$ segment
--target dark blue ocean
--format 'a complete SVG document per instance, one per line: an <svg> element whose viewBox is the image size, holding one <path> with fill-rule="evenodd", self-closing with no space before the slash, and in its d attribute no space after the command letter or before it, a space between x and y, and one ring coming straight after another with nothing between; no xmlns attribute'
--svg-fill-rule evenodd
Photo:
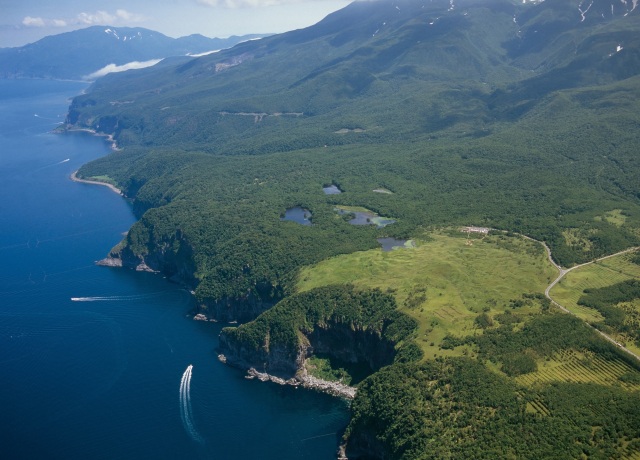
<svg viewBox="0 0 640 460"><path fill-rule="evenodd" d="M326 395L244 379L244 373L217 362L215 351L220 325L192 320L193 299L187 291L157 275L97 266L93 262L104 257L135 220L130 204L105 187L70 182L69 175L83 164L110 152L104 140L82 133L60 135L49 133L63 120L70 98L87 88L82 82L0 81L0 455L3 459L329 459L334 458L341 432L349 415L345 403Z"/></svg>

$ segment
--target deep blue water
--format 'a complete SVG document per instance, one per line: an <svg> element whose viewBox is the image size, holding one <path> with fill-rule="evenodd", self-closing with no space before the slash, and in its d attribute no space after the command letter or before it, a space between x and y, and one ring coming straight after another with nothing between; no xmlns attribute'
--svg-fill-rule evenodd
<svg viewBox="0 0 640 460"><path fill-rule="evenodd" d="M190 293L156 275L95 266L135 220L129 203L105 187L70 182L69 175L83 164L110 151L101 139L80 133L59 135L49 133L64 117L70 97L83 91L85 84L72 82L0 81L0 317L0 457L10 459L122 459L159 458L264 459L334 459L339 437L348 417L345 403L326 395L244 379L243 373L217 362L215 350L220 325L191 320L193 301ZM190 381L185 370L193 364ZM76 297L91 301L71 301Z"/></svg>

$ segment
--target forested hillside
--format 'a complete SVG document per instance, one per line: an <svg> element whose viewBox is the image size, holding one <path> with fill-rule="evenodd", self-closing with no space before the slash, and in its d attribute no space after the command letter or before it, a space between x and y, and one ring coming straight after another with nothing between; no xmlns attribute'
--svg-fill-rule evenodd
<svg viewBox="0 0 640 460"><path fill-rule="evenodd" d="M417 321L415 364L393 364L363 382L354 405L354 420L347 433L352 453L382 458L438 458L429 449L436 445L451 458L510 457L561 457L637 455L640 433L624 407L637 407L637 365L576 320L555 314L543 294L555 271L540 245L517 239L516 233L547 243L557 264L567 267L640 245L640 12L633 2L547 0L543 2L383 0L353 3L312 27L241 44L217 54L100 79L70 106L66 129L87 129L111 135L121 150L81 168L79 176L115 183L132 200L140 219L109 256L119 264L160 271L194 288L201 312L214 319L248 321L283 301L253 323L222 333L232 350L251 341L254 352L269 360L269 331L276 327L296 367L309 357L297 353L314 324L300 301L305 282L314 283L317 303L340 283L357 283L356 297L380 288L395 299L396 309ZM608 314L606 323L635 324L619 317L638 308L612 305L614 292L636 286L630 282L607 290L586 292L582 302ZM392 258L376 258L381 236L415 240L418 248L404 262L420 269L402 271ZM572 339L550 350L531 337L519 342L530 328L545 324ZM597 428L613 423L606 415L606 394L617 400L614 411L623 422L605 436ZM505 388L501 395L463 392L474 381ZM476 238L459 233L462 226L479 226L507 232ZM570 393L579 405L595 394L591 412L578 415L563 400ZM431 428L422 426L427 413L405 414L414 405L431 408L438 414ZM327 265L348 272L351 279L334 280L324 271ZM451 260L436 262L434 241L451 251ZM310 222L289 221L288 210L301 207ZM560 370L573 365L587 377L570 380ZM532 273L528 283L514 275L514 285L501 286L506 275ZM478 265L457 255L477 247ZM461 417L452 426L445 420L454 408ZM487 440L498 430L512 441ZM449 240L433 232L446 227ZM354 331L370 327L355 321ZM369 217L356 225L359 212ZM390 287L380 277L395 280Z"/></svg>

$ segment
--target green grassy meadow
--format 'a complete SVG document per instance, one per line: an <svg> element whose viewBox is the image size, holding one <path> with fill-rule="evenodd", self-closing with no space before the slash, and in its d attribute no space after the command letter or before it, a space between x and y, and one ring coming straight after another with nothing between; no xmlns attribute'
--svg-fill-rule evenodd
<svg viewBox="0 0 640 460"><path fill-rule="evenodd" d="M417 240L415 248L402 248L387 252L377 249L334 257L302 270L299 277L298 290L305 291L318 287L333 284L351 283L362 288L378 288L393 291L400 309L419 321L418 342L427 358L473 352L465 346L450 350L439 348L444 337L450 335L461 338L479 333L480 329L475 324L475 319L483 313L492 316L511 309L510 301L520 299L523 293L542 293L555 275L555 270L548 261L541 245L523 238L500 235L467 238L466 234L454 230L425 234L423 240ZM533 314L539 312L539 306L532 302L517 309L520 314Z"/></svg>
<svg viewBox="0 0 640 460"><path fill-rule="evenodd" d="M580 318L591 323L600 322L604 319L602 314L596 310L583 305L579 305L578 301L587 289L595 289L608 287L631 279L640 280L640 265L631 261L632 254L624 254L600 261L570 271L550 292L553 299ZM640 315L640 303L637 298L635 301L625 302L621 305L628 315L636 316ZM636 354L640 353L640 348L624 335L614 333L612 338L624 344Z"/></svg>
<svg viewBox="0 0 640 460"><path fill-rule="evenodd" d="M534 372L516 377L516 382L522 385L531 386L556 382L577 383L592 383L602 385L619 385L628 390L640 390L640 382L625 382L625 375L637 374L629 364L619 360L606 360L596 354L585 351L569 350L564 350L551 358L538 361L538 369Z"/></svg>

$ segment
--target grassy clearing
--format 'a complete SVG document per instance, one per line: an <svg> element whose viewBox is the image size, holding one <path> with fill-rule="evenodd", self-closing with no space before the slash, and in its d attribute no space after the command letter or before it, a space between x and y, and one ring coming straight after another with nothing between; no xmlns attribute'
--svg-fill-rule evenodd
<svg viewBox="0 0 640 460"><path fill-rule="evenodd" d="M352 283L357 286L393 290L400 309L419 321L419 342L427 358L473 353L470 348L458 347L453 350L440 349L439 346L446 335L462 337L480 333L474 321L481 313L491 316L512 308L509 300L520 299L523 293L542 293L556 273L548 261L541 245L521 238L496 235L469 238L456 232L428 234L426 240L416 240L416 247L386 252L378 249L334 257L302 270L298 283L299 292L331 284ZM533 314L540 310L534 302L517 308L520 315Z"/></svg>
<svg viewBox="0 0 640 460"><path fill-rule="evenodd" d="M607 212L602 216L598 216L594 219L597 221L606 221L618 227L622 226L626 223L627 215L620 209L614 209L614 210Z"/></svg>
<svg viewBox="0 0 640 460"><path fill-rule="evenodd" d="M640 279L640 266L630 261L631 254L623 254L575 269L570 272L551 290L550 295L559 303L584 320L590 322L598 322L603 321L603 317L597 310L577 304L578 300L584 293L585 289L603 288L631 279ZM637 302L628 302L624 304L624 309L631 315L640 315L640 307ZM627 342L623 336L613 334L616 340L626 343L627 347L636 353L640 353L640 349L631 342Z"/></svg>
<svg viewBox="0 0 640 460"><path fill-rule="evenodd" d="M118 185L116 181L114 179L107 175L99 175L97 176L92 176L87 179L95 181L110 184L116 186Z"/></svg>
<svg viewBox="0 0 640 460"><path fill-rule="evenodd" d="M640 451L636 451L630 450L627 452L623 452L621 458L623 460L640 460Z"/></svg>
<svg viewBox="0 0 640 460"><path fill-rule="evenodd" d="M575 228L571 228L563 231L562 233L566 243L568 246L585 252L591 250L593 246L591 241L587 238L588 234L585 234L584 230Z"/></svg>
<svg viewBox="0 0 640 460"><path fill-rule="evenodd" d="M628 364L620 360L612 361L605 360L601 357L589 352L580 352L573 350L564 350L548 360L538 360L538 371L515 377L518 383L527 386L533 386L555 382L592 383L603 385L620 385L629 390L640 390L640 383L626 381L625 376L635 372Z"/></svg>
<svg viewBox="0 0 640 460"><path fill-rule="evenodd" d="M577 301L583 294L585 289L600 288L613 285L631 278L640 278L640 267L627 261L624 255L575 269L570 272L551 290L550 295L559 303L580 317L589 321L602 319L601 315L595 310L577 305Z"/></svg>
<svg viewBox="0 0 640 460"><path fill-rule="evenodd" d="M343 383L347 385L351 383L351 377L347 371L343 368L332 365L330 356L325 358L316 356L312 356L306 360L305 365L308 372L315 377L329 381L334 381Z"/></svg>

